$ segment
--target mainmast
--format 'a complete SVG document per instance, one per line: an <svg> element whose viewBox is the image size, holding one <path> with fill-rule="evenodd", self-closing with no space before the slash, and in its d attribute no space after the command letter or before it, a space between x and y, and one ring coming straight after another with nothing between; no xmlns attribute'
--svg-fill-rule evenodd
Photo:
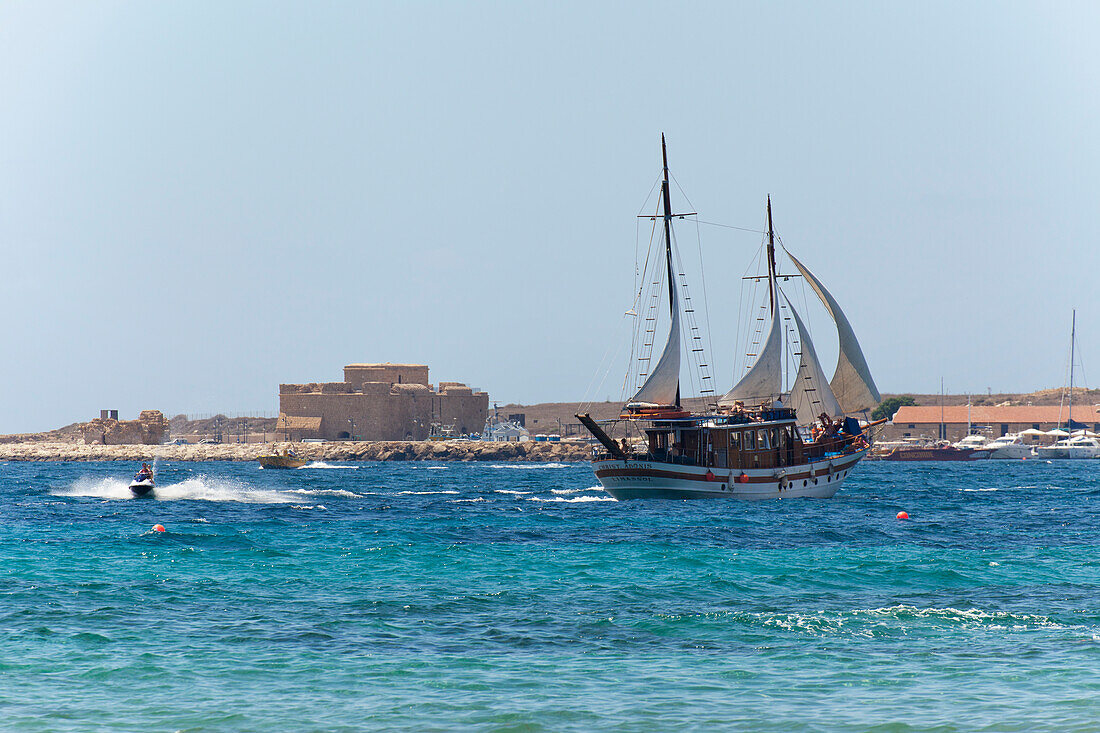
<svg viewBox="0 0 1100 733"><path fill-rule="evenodd" d="M666 252L666 261L669 297L670 316L675 317L676 300L674 292L675 288L675 280L674 276L671 239L671 224L672 216L670 202L669 171L667 160L667 153L664 133L662 133L662 151L663 169L662 192L663 215ZM677 408L681 405L679 379L677 384L675 404Z"/></svg>
<svg viewBox="0 0 1100 733"><path fill-rule="evenodd" d="M767 230L768 242L767 247L769 278L769 300L771 313L774 315L776 311L776 290L777 286L773 223L770 193L767 198Z"/></svg>
<svg viewBox="0 0 1100 733"><path fill-rule="evenodd" d="M777 291L778 285L777 281L773 223L770 193L767 197L767 235L768 239L767 247L769 293L769 300L770 312L773 319L779 319ZM787 347L786 338L782 338L783 354L780 364L780 391L781 395L786 385L783 374L787 359Z"/></svg>

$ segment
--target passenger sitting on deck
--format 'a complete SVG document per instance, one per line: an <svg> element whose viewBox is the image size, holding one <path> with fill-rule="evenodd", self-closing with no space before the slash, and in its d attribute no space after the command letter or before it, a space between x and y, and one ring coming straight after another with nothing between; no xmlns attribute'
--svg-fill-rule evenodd
<svg viewBox="0 0 1100 733"><path fill-rule="evenodd" d="M823 436L828 438L836 436L840 427L840 422L835 422L827 415L829 414L823 412L819 417L823 430Z"/></svg>
<svg viewBox="0 0 1100 733"><path fill-rule="evenodd" d="M152 469L144 461L140 470L135 475L134 480L139 482L152 479L153 475Z"/></svg>
<svg viewBox="0 0 1100 733"><path fill-rule="evenodd" d="M620 442L621 448L624 454L629 452L628 444L626 438L622 438Z"/></svg>

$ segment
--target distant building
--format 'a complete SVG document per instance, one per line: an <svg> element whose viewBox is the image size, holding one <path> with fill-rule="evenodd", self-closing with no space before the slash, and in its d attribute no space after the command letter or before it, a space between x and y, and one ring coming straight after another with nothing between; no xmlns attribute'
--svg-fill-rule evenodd
<svg viewBox="0 0 1100 733"><path fill-rule="evenodd" d="M1065 425L1070 417L1068 407L1053 405L1023 406L1019 405L985 406L952 405L948 406L904 406L899 408L892 421L886 425L880 437L885 440L898 440L908 437L918 438L945 439L955 442L966 436L969 410L969 421L974 431L994 437L1030 429L1046 431ZM1073 405L1072 417L1074 429L1086 429L1100 433L1100 405Z"/></svg>
<svg viewBox="0 0 1100 733"><path fill-rule="evenodd" d="M525 442L530 440L530 433L526 428L513 422L510 421L494 424L488 427L482 437L486 440L494 442Z"/></svg>
<svg viewBox="0 0 1100 733"><path fill-rule="evenodd" d="M293 440L308 438L372 440L426 440L434 425L453 429L456 434L480 433L485 423L488 407L488 395L457 382L442 382L436 387L428 383L428 365L383 363L379 364L352 364L344 367L344 381L330 383L280 384L280 401L279 432Z"/></svg>

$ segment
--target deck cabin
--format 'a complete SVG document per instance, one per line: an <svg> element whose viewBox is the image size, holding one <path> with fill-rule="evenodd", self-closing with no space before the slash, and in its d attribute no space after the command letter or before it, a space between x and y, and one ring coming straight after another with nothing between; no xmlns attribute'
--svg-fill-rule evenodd
<svg viewBox="0 0 1100 733"><path fill-rule="evenodd" d="M719 469L763 469L799 466L825 457L829 454L841 454L856 449L861 438L860 433L840 432L809 439L797 428L795 410L780 408L739 415L704 415L675 420L654 421L645 429L646 443L644 451L635 450L626 453L627 460L640 460ZM612 458L610 454L596 456L597 460Z"/></svg>

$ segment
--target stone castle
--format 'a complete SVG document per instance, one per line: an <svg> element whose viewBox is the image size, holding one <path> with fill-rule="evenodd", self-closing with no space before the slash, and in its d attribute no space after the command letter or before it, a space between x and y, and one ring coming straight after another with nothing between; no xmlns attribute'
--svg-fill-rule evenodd
<svg viewBox="0 0 1100 733"><path fill-rule="evenodd" d="M428 382L428 365L383 363L379 364L352 364L344 367L344 381L328 383L280 384L280 413L277 431L291 440L314 438L329 440L426 440L431 434L444 432L459 435L482 432L488 412L488 394L456 382L440 382L437 388Z"/></svg>

